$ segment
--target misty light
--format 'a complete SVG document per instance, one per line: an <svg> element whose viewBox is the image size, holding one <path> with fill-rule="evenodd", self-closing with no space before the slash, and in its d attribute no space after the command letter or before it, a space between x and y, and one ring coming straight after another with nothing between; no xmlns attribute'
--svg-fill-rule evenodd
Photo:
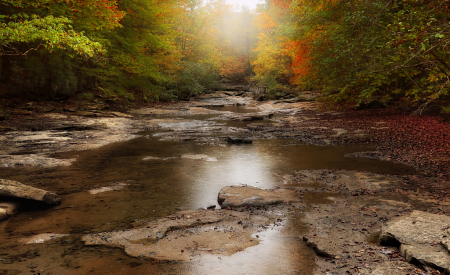
<svg viewBox="0 0 450 275"><path fill-rule="evenodd" d="M230 5L231 4L236 7L237 5L237 9L239 9L243 6L246 6L252 10L256 9L257 5L258 4L262 4L266 2L263 0L229 0L227 1Z"/></svg>

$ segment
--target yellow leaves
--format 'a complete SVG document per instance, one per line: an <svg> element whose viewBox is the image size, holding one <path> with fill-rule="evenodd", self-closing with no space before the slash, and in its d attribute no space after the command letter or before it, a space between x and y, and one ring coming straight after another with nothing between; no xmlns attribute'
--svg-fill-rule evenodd
<svg viewBox="0 0 450 275"><path fill-rule="evenodd" d="M259 14L258 14L257 18L256 23L259 29L267 31L271 30L277 27L278 27L278 23L267 13L264 11Z"/></svg>
<svg viewBox="0 0 450 275"><path fill-rule="evenodd" d="M446 75L442 73L437 73L439 74L430 74L428 78L427 79L431 82L437 82L439 81L446 76Z"/></svg>

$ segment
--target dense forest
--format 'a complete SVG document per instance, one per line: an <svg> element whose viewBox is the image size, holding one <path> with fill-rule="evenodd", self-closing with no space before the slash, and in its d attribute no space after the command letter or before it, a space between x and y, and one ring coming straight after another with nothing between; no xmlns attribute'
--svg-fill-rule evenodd
<svg viewBox="0 0 450 275"><path fill-rule="evenodd" d="M450 68L450 12L448 0L382 0L378 1L360 0L264 0L256 10L230 5L224 0L146 0L91 0L85 1L63 0L0 0L0 59L1 93L32 98L55 99L76 98L89 100L96 95L109 98L148 102L183 99L211 90L219 89L223 78L233 81L242 81L266 88L270 98L283 91L321 90L326 96L326 103L354 106L375 98L383 102L413 102L419 112L430 103L446 97L448 93ZM443 111L450 111L450 107L443 106Z"/></svg>

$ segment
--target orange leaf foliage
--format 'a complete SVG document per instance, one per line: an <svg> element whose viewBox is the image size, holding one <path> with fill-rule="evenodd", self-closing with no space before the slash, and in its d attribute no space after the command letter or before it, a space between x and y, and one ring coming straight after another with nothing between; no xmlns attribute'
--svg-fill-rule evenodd
<svg viewBox="0 0 450 275"><path fill-rule="evenodd" d="M308 45L305 41L293 41L288 43L286 49L290 54L292 58L292 62L290 65L292 73L294 76L290 79L290 83L296 85L294 84L299 84L302 78L306 77L310 73L309 66L309 58L308 56L310 51L310 47Z"/></svg>

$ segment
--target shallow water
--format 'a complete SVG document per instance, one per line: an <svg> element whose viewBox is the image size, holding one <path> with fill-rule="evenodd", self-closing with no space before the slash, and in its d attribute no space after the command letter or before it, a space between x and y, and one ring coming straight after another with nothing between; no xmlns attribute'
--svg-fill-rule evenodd
<svg viewBox="0 0 450 275"><path fill-rule="evenodd" d="M141 137L125 142L112 144L93 151L68 153L63 156L78 156L78 160L71 167L46 169L0 168L0 177L19 181L33 186L55 191L62 195L62 205L49 209L26 209L8 221L0 223L0 233L4 242L1 249L18 247L17 241L25 236L48 232L82 234L129 228L131 222L137 219L159 218L181 210L202 208L217 204L217 194L223 186L244 184L262 188L271 188L284 185L279 177L294 170L313 169L344 169L366 171L383 174L403 174L414 173L413 169L404 165L368 159L343 157L347 154L370 149L364 146L320 146L306 145L294 140L256 140L251 144L219 146L199 145L194 142L182 142L160 141L150 131L141 133ZM209 255L198 258L189 263L155 263L148 260L133 260L118 250L105 252L104 248L82 248L83 253L89 256L79 265L92 268L91 274L115 274L113 267L121 268L121 274L296 274L310 274L314 267L314 253L306 247L300 238L307 228L301 224L301 215L293 211L284 225L260 233L261 244L228 257L220 257ZM122 190L92 195L88 191L95 188L108 186L117 182L129 184ZM311 202L328 203L328 199L310 197ZM77 267L64 269L66 274L77 274ZM57 242L44 246L48 249L55 249L61 245ZM290 185L299 184L291 181Z"/></svg>
<svg viewBox="0 0 450 275"><path fill-rule="evenodd" d="M253 113L260 112L260 110L256 108L248 106L226 105L228 106L218 107L207 107L207 109L224 112L245 113Z"/></svg>

